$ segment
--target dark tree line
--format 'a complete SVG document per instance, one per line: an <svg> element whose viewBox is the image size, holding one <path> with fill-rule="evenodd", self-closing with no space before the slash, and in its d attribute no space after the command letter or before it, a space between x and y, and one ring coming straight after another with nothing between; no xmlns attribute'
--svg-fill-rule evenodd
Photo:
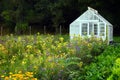
<svg viewBox="0 0 120 80"><path fill-rule="evenodd" d="M60 25L67 29L69 28L69 24L79 16L85 11L86 11L88 6L92 7L98 10L100 14L104 17L110 22L114 25L114 33L119 35L120 31L119 32L120 28L119 26L120 24L120 18L119 13L120 15L119 4L119 0L0 0L0 26L7 27L11 33L12 32L19 34L26 32L30 25L31 26L35 25L42 26L46 26L49 28L53 28L56 33L58 32L58 29ZM42 28L44 27L39 27Z"/></svg>

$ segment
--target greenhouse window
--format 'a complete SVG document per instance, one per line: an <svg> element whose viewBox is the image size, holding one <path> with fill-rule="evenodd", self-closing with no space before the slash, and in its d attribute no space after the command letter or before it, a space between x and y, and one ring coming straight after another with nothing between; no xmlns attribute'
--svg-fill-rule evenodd
<svg viewBox="0 0 120 80"><path fill-rule="evenodd" d="M87 23L83 23L82 26L82 35L85 35L83 36L87 35L87 28L88 24Z"/></svg>

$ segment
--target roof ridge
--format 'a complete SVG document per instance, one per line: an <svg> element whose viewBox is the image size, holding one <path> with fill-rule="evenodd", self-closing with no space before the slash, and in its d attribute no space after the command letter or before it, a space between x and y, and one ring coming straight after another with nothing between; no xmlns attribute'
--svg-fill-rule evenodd
<svg viewBox="0 0 120 80"><path fill-rule="evenodd" d="M88 7L88 10L90 10L97 14L98 14L98 11L90 7Z"/></svg>

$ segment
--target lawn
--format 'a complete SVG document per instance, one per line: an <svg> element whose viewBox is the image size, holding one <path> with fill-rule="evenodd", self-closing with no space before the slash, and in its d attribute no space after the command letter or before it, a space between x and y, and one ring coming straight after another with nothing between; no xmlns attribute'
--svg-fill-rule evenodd
<svg viewBox="0 0 120 80"><path fill-rule="evenodd" d="M116 36L112 39L114 39L114 42L116 42L120 43L120 36Z"/></svg>

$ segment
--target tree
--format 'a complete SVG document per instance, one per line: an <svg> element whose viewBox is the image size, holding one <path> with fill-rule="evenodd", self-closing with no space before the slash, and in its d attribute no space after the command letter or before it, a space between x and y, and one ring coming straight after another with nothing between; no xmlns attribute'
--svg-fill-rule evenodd
<svg viewBox="0 0 120 80"><path fill-rule="evenodd" d="M118 31L116 32L119 32L120 27L119 26L120 23L119 22L120 17L119 16L120 11L119 8L119 1L117 0L116 1L110 0L0 0L0 15L2 23L0 23L0 24L4 24L6 27L7 25L10 30L11 28L11 31L16 30L16 33L20 34L25 32L28 26L29 25L33 23L40 23L37 25L43 26L45 25L50 27L51 28L55 28L56 33L58 32L58 28L61 24L67 27L64 28L68 29L69 28L69 24L79 16L86 10L88 6L92 7L98 10L101 15L102 13L102 17L103 16L114 25L115 25L115 27Z"/></svg>
<svg viewBox="0 0 120 80"><path fill-rule="evenodd" d="M11 2L12 1L6 0L1 0L1 2L0 3L1 3L0 7L2 7L0 12L1 22L2 26L4 27L8 27L11 32L12 32L15 24L14 19L14 15L15 15L13 10L12 10L14 6Z"/></svg>
<svg viewBox="0 0 120 80"><path fill-rule="evenodd" d="M23 34L27 29L28 25L28 21L26 19L26 14L25 16L26 12L25 10L27 10L26 7L24 7L27 3L23 0L16 0L16 1L18 5L18 7L16 9L16 21L15 32L18 34Z"/></svg>

